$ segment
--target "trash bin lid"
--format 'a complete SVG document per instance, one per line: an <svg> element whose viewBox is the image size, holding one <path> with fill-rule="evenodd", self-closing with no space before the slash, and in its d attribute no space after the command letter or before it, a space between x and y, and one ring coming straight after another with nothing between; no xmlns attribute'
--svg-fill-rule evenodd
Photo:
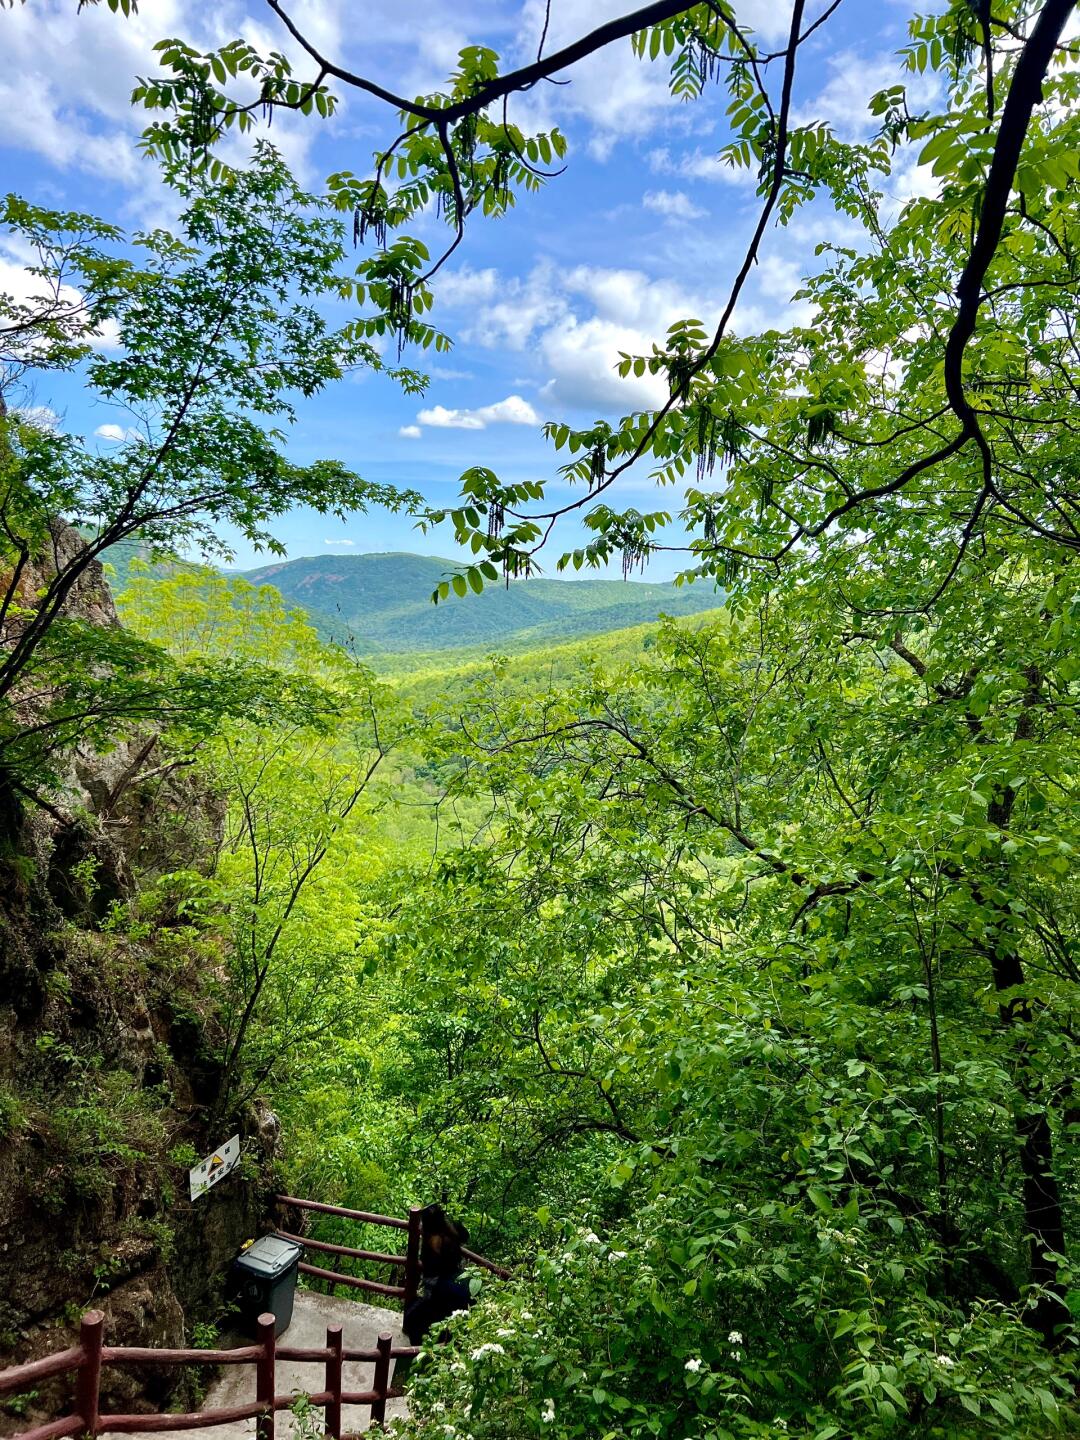
<svg viewBox="0 0 1080 1440"><path fill-rule="evenodd" d="M236 1268L267 1279L276 1279L287 1271L300 1257L303 1248L295 1242L273 1235L266 1235L259 1239L238 1256L235 1262Z"/></svg>

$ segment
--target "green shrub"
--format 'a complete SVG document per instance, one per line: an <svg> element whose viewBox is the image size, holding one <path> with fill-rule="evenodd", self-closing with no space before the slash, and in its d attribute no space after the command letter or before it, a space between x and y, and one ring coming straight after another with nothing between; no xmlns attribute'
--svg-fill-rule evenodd
<svg viewBox="0 0 1080 1440"><path fill-rule="evenodd" d="M8 1139L18 1135L27 1127L27 1113L24 1105L17 1095L7 1087L0 1086L0 1140Z"/></svg>

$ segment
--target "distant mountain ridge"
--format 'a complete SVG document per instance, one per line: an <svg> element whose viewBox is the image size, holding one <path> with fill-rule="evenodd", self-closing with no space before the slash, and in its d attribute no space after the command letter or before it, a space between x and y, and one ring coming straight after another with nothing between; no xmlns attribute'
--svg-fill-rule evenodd
<svg viewBox="0 0 1080 1440"><path fill-rule="evenodd" d="M489 587L482 593L433 605L429 597L438 583L457 568L453 561L400 551L342 556L326 555L285 560L241 573L249 582L272 584L290 604L303 608L324 637L351 642L360 654L436 651L482 646L516 650L653 622L661 613L684 617L719 607L724 594L703 584L685 587L636 581L527 579Z"/></svg>

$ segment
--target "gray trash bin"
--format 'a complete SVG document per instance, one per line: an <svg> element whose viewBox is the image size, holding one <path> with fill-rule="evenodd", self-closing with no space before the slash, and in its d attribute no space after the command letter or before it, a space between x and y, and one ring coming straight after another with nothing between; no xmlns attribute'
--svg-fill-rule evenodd
<svg viewBox="0 0 1080 1440"><path fill-rule="evenodd" d="M275 1333L280 1336L289 1326L292 1316L298 1264L303 1248L296 1243L274 1235L262 1237L241 1253L233 1264L238 1291L237 1297L245 1322L253 1334L259 1315L268 1311L276 1317Z"/></svg>

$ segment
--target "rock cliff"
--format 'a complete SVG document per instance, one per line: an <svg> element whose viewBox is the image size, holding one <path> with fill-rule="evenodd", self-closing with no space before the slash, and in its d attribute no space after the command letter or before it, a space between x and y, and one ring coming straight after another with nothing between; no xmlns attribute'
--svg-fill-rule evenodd
<svg viewBox="0 0 1080 1440"><path fill-rule="evenodd" d="M243 1241L257 1233L269 1204L278 1128L272 1115L256 1107L239 1117L212 1118L218 1078L213 1052L214 1004L208 982L221 960L175 918L157 913L143 926L129 922L141 875L211 862L222 820L218 801L186 770L148 764L150 736L133 737L106 754L75 753L62 792L48 810L0 791L0 1364L16 1363L67 1345L84 1308L104 1309L111 1343L180 1346L221 1311L224 1274ZM103 1405L110 1409L157 1408L168 1399L177 1372L107 1372ZM189 1199L187 1168L239 1127L245 1140L241 1169L195 1203ZM119 623L101 568L88 569L70 603L72 614L101 626ZM0 1410L0 1435L24 1429L28 1418L59 1409L63 1384ZM81 540L70 527L57 527L54 551L26 581L28 595L48 577L50 566ZM116 924L117 900L127 918Z"/></svg>

